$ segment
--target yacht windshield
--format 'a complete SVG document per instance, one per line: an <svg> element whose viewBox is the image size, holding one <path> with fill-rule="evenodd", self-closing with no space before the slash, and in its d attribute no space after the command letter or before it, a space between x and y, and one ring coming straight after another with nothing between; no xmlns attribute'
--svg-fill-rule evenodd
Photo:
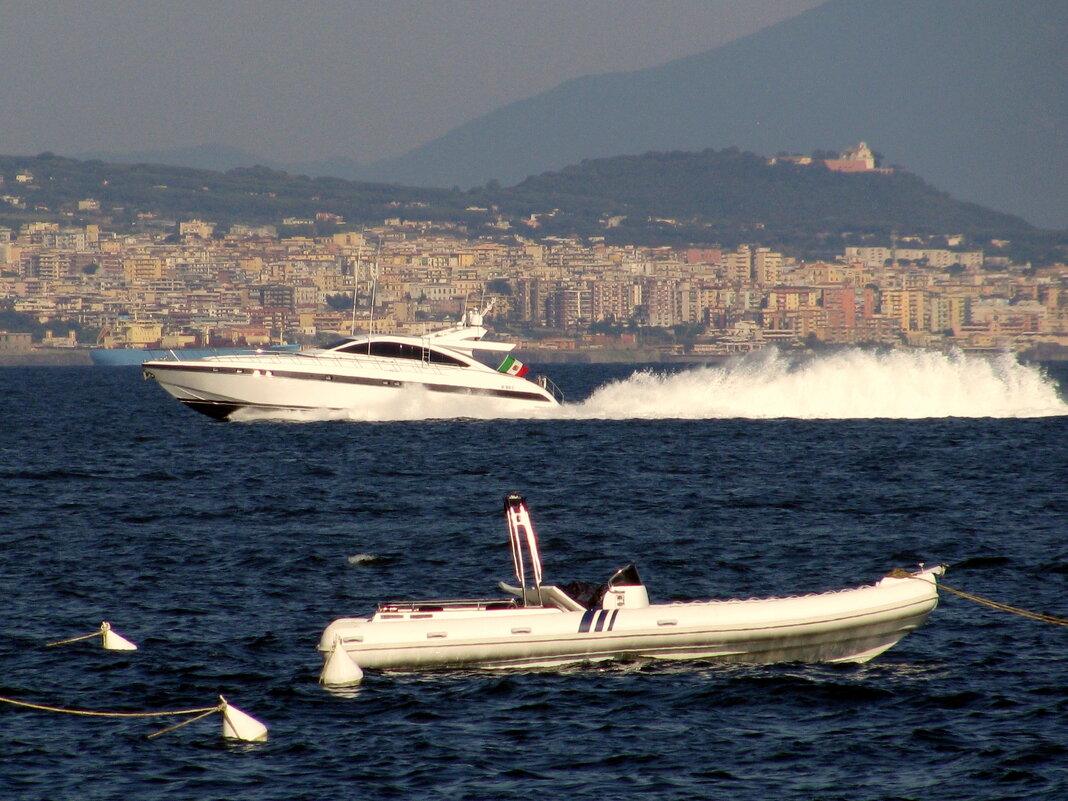
<svg viewBox="0 0 1068 801"><path fill-rule="evenodd" d="M636 566L633 564L629 564L615 572L610 578L608 582L608 586L635 586L642 585Z"/></svg>

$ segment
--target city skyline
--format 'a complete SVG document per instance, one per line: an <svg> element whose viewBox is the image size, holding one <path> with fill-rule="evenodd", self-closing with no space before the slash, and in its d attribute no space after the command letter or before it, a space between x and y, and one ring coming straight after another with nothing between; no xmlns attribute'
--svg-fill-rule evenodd
<svg viewBox="0 0 1068 801"><path fill-rule="evenodd" d="M565 351L606 349L636 352L641 331L651 332L643 347L662 356L725 356L769 346L862 345L1059 351L1068 347L1065 265L1027 266L956 240L948 250L910 237L889 246L846 247L834 261L794 259L756 243L731 249L622 246L550 237L543 241L473 238L426 223L396 221L325 237L279 236L274 226L235 225L220 239L213 223L196 220L179 223L177 237L165 230L121 235L95 225L62 227L57 223L31 223L0 245L0 301L18 315L60 328L75 322L106 347L257 346L282 339L310 344L363 330L373 318L376 332L419 334L435 321L453 320L490 294L496 297L495 320L532 338L520 347ZM30 350L30 333L6 333L0 351ZM45 346L69 348L90 343L62 333L44 338Z"/></svg>

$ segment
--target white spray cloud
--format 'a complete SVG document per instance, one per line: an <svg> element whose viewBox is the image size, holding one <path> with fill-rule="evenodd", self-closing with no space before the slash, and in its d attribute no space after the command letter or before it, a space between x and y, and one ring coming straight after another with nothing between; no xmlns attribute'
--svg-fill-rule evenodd
<svg viewBox="0 0 1068 801"><path fill-rule="evenodd" d="M590 398L572 410L575 417L711 419L718 418L778 418L829 419L979 417L1032 417L1068 414L1068 406L1059 398L1055 383L1038 368L1019 364L1011 354L993 358L912 350L881 353L852 349L799 361L783 356L774 350L716 367L701 367L675 373L639 372L624 380L598 388Z"/></svg>

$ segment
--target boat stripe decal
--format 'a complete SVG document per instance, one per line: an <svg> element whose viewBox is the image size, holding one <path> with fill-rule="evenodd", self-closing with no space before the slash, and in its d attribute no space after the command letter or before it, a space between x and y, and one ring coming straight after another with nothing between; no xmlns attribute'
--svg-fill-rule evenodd
<svg viewBox="0 0 1068 801"><path fill-rule="evenodd" d="M612 631L618 614L618 610L591 609L583 613L578 630L581 633L609 631L608 632Z"/></svg>
<svg viewBox="0 0 1068 801"><path fill-rule="evenodd" d="M584 613L581 619L578 631L581 633L585 633L590 631L591 624L595 615L596 615L598 610L590 609Z"/></svg>

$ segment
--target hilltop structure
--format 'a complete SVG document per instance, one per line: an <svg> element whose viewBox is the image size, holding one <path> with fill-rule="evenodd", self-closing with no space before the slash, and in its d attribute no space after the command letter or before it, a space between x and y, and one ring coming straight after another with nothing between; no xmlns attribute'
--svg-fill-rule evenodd
<svg viewBox="0 0 1068 801"><path fill-rule="evenodd" d="M891 174L895 171L891 168L877 167L875 156L866 142L861 141L857 146L843 150L836 159L823 159L818 161L831 170L837 172L850 173L873 172L883 174ZM816 163L817 159L807 156L797 156L781 155L767 159L770 166L781 162L786 162L804 166Z"/></svg>
<svg viewBox="0 0 1068 801"><path fill-rule="evenodd" d="M874 172L889 174L893 172L893 168L881 168L876 166L875 156L865 141L861 141L857 146L842 151L838 159L824 159L825 166L832 171L849 173L862 172Z"/></svg>

